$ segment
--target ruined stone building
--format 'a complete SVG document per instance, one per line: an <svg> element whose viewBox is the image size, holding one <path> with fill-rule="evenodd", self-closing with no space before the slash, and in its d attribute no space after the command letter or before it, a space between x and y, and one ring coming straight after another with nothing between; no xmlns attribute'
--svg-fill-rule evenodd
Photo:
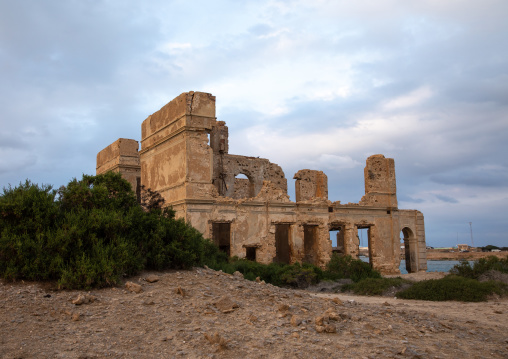
<svg viewBox="0 0 508 359"><path fill-rule="evenodd" d="M131 139L119 139L97 154L97 175L110 170L118 172L136 189L141 185L159 192L180 218L184 218L231 256L243 257L265 263L276 261L285 263L308 262L324 267L331 257L332 248L329 231L337 231L337 251L355 256L359 253L358 229L367 229L370 265L384 273L399 273L401 236L403 232L407 269L411 272L426 270L426 250L423 214L416 210L400 210L397 203L394 160L380 155L373 155L366 160L365 175L365 194L359 203L342 204L338 201L333 202L328 199L327 177L322 171L303 169L294 174L296 195L295 202L291 201L287 193L287 181L282 168L266 159L229 154L228 129L223 121L216 121L215 97L208 93L188 92L180 95L142 122L141 149L138 151L138 142Z"/></svg>

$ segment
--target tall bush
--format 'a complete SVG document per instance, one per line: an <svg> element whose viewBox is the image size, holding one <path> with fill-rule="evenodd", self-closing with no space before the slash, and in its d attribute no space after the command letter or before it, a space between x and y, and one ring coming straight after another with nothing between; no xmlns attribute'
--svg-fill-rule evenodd
<svg viewBox="0 0 508 359"><path fill-rule="evenodd" d="M120 174L110 172L97 176L84 175L81 180L72 179L67 186L55 191L49 186L39 186L28 181L15 188L9 186L0 197L0 275L6 279L57 280L60 286L66 288L83 288L109 286L118 283L123 275L132 275L144 269L188 268L208 262L225 260L217 249L196 230L182 220L174 219L174 210L160 208L160 198L148 206L140 206L128 182L121 178ZM153 191L148 196L156 196Z"/></svg>
<svg viewBox="0 0 508 359"><path fill-rule="evenodd" d="M325 276L330 279L338 279L349 278L356 282L368 278L381 278L381 274L372 268L369 264L358 259L355 259L349 255L344 256L340 256L336 254L333 254L331 260L327 265L327 269Z"/></svg>
<svg viewBox="0 0 508 359"><path fill-rule="evenodd" d="M473 262L472 266L468 261L464 260L461 261L460 264L455 265L450 271L450 273L462 276L468 278L477 279L484 273L491 270L495 270L504 273L508 273L508 256L505 258L499 258L495 256L489 256L486 258L481 258Z"/></svg>

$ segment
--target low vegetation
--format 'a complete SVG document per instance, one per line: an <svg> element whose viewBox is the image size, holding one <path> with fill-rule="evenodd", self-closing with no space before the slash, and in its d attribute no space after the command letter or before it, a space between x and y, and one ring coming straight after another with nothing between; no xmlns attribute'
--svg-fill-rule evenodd
<svg viewBox="0 0 508 359"><path fill-rule="evenodd" d="M395 278L367 278L355 283L343 285L341 289L344 293L344 291L350 291L356 294L361 295L370 295L368 296L377 295L382 295L389 291L392 292L396 291L404 286L408 286L413 283L409 281L399 277Z"/></svg>
<svg viewBox="0 0 508 359"><path fill-rule="evenodd" d="M505 284L495 281L480 282L477 280L454 275L449 275L444 278L436 280L429 280L414 283L411 287L396 293L397 297L405 299L414 299L434 301L443 301L452 300L468 302L477 302L487 300L488 296L495 294L501 295L506 294L507 288Z"/></svg>
<svg viewBox="0 0 508 359"><path fill-rule="evenodd" d="M436 301L443 301L452 300L468 302L486 301L490 295L506 295L508 292L508 288L507 284L499 281L491 280L481 282L478 280L483 274L494 271L504 273L508 273L508 257L502 260L494 256L482 258L476 261L472 265L467 261L463 261L451 269L451 274L441 279L429 280L414 283L400 278L368 278L352 284L344 285L341 291L349 291L361 295L382 295L388 292L392 293L395 289L399 289L395 294L398 298Z"/></svg>
<svg viewBox="0 0 508 359"><path fill-rule="evenodd" d="M505 258L499 258L495 256L490 256L486 258L481 258L477 260L471 265L468 261L464 260L459 264L454 266L449 272L466 278L477 279L483 274L487 272L492 270L497 271L503 273L508 273L508 256Z"/></svg>

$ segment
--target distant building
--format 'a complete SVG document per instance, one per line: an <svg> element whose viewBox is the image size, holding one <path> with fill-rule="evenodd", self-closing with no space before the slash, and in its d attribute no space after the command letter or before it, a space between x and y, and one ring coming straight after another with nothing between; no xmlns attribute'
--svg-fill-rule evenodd
<svg viewBox="0 0 508 359"><path fill-rule="evenodd" d="M469 250L470 249L469 245L465 244L458 244L457 247L458 250L461 251Z"/></svg>

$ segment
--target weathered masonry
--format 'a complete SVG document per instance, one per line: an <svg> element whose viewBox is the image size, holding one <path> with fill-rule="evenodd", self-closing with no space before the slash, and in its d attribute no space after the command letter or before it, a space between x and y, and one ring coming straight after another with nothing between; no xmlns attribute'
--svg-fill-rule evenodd
<svg viewBox="0 0 508 359"><path fill-rule="evenodd" d="M97 175L110 170L120 172L138 191L140 184L159 192L180 217L185 219L229 254L266 263L275 261L289 263L306 261L323 267L329 260L333 250L357 257L359 250L358 229L367 229L368 237L369 259L372 266L384 273L399 273L402 232L407 268L409 272L426 271L426 250L423 213L415 210L398 210L394 161L379 154L367 158L365 170L365 196L357 203L342 204L338 201L333 202L328 199L327 175L320 171L305 169L295 173L296 199L293 203L287 194L287 181L282 168L266 159L229 154L228 129L225 123L216 119L215 97L208 93L188 92L180 95L142 122L141 149L138 153L138 141L121 138L97 154ZM330 231L337 231L337 248L331 248Z"/></svg>

